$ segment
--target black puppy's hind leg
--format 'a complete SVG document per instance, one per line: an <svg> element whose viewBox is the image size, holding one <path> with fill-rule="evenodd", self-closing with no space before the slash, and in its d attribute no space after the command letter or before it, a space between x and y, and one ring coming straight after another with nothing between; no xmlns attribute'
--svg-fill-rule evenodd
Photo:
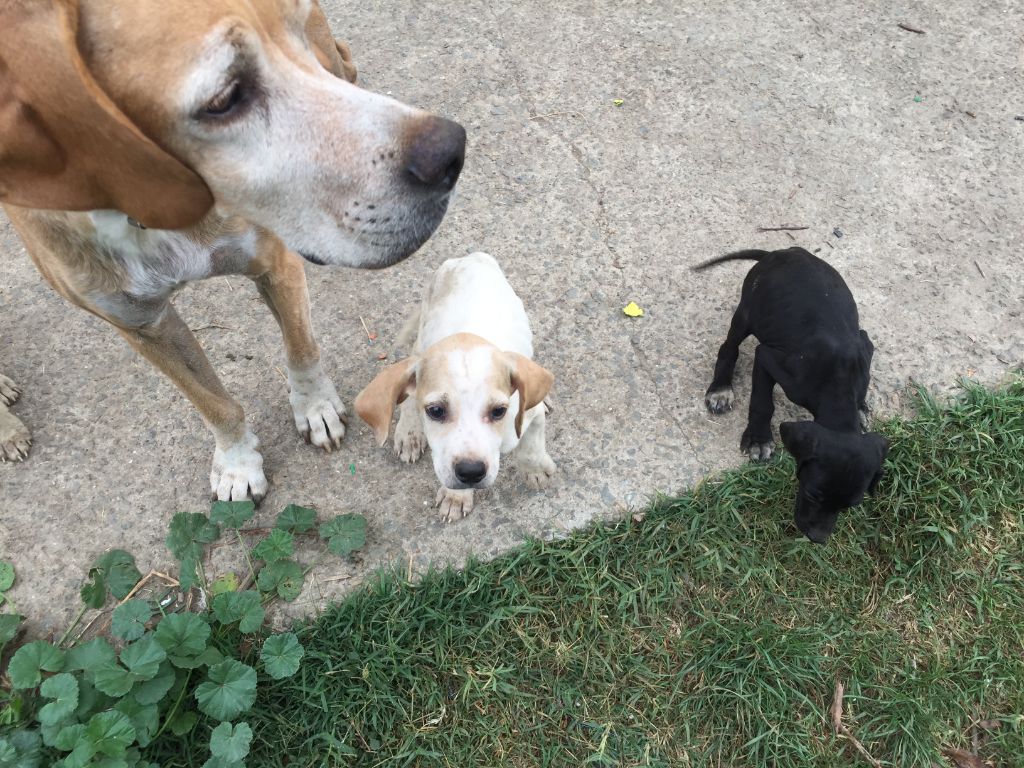
<svg viewBox="0 0 1024 768"><path fill-rule="evenodd" d="M770 458L775 445L772 437L771 420L774 412L773 391L776 382L769 372L764 363L765 356L771 353L759 345L755 352L752 379L752 386L749 410L748 424L741 438L741 451L747 453L752 461L765 461Z"/></svg>
<svg viewBox="0 0 1024 768"><path fill-rule="evenodd" d="M732 318L727 337L719 350L712 382L706 391L704 400L707 408L713 414L721 414L730 411L735 397L732 382L739 351L739 346L750 333L742 306L737 309Z"/></svg>

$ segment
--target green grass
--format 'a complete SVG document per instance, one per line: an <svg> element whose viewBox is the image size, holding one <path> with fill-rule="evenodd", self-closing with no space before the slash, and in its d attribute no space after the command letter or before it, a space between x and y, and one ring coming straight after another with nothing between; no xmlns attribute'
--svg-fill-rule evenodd
<svg viewBox="0 0 1024 768"><path fill-rule="evenodd" d="M980 753L1002 767L1024 764L1024 378L995 393L972 385L951 405L921 397L917 417L880 425L893 442L879 496L843 514L829 545L818 548L801 538L792 523L794 468L790 457L716 476L680 498L655 500L642 521L590 528L558 543L534 542L493 561L430 574L414 585L386 575L298 631L307 653L296 677L262 687L250 721L256 734L248 766L282 766L761 766L825 768L866 764L846 739L832 735L828 712L837 678L846 685L844 722L872 755L886 766L949 765L939 751L946 746L969 747L974 719L996 719L1000 726L986 733ZM206 755L186 741L166 739L149 756L167 766L201 765Z"/></svg>

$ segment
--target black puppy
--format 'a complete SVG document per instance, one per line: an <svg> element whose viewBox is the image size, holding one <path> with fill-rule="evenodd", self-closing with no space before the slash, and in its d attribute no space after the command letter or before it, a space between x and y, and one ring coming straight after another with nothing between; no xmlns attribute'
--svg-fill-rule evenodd
<svg viewBox="0 0 1024 768"><path fill-rule="evenodd" d="M748 423L741 440L741 448L753 460L768 460L774 446L771 429L774 384L778 383L791 401L813 413L814 421L788 422L779 425L783 444L797 460L799 487L795 510L795 524L813 542L824 543L833 530L840 510L859 504L866 493L873 492L881 478L889 441L877 433L862 434L867 416L865 403L873 346L866 332L860 330L856 302L838 271L800 247L773 252L748 250L725 255L694 267L697 271L731 260L751 260L759 262L747 273L727 337L719 351L713 379L704 397L709 412L717 415L731 409L734 396L732 381L740 343L751 334L760 342L755 352Z"/></svg>

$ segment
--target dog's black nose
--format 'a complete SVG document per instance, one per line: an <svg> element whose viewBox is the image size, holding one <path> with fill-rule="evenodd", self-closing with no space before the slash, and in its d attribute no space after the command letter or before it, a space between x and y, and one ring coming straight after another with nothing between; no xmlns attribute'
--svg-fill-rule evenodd
<svg viewBox="0 0 1024 768"><path fill-rule="evenodd" d="M462 483L468 486L474 485L482 480L487 473L487 467L485 463L481 461L458 461L454 466L455 477Z"/></svg>
<svg viewBox="0 0 1024 768"><path fill-rule="evenodd" d="M413 185L441 192L450 191L454 186L462 169L465 156L466 131L460 124L437 116L429 116L419 120L408 139L405 169L408 178Z"/></svg>

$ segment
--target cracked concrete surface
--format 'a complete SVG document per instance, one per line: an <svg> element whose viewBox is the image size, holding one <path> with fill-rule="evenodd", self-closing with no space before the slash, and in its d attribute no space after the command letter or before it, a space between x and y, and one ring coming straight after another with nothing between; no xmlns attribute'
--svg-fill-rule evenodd
<svg viewBox="0 0 1024 768"><path fill-rule="evenodd" d="M369 520L369 543L359 563L324 557L290 614L306 613L348 589L379 562L417 568L501 552L528 536L555 537L597 518L614 518L659 492L679 491L706 474L744 461L738 450L748 400L751 341L739 360L736 411L710 418L701 401L746 268L737 264L694 275L687 266L733 248L802 245L824 257L848 279L876 348L870 402L881 415L905 408L909 381L946 391L960 375L992 382L1024 358L1021 216L1024 194L1024 82L1021 57L1024 11L1017 2L861 3L827 8L804 0L513 3L419 2L324 3L337 34L351 41L364 85L458 119L470 133L469 154L456 201L439 232L418 254L392 269L377 273L308 267L314 319L326 363L347 403L372 378L435 267L446 257L485 249L501 262L532 316L538 360L556 373L555 409L548 422L548 449L561 469L553 489L531 493L507 467L468 519L445 527L432 516L435 479L428 460L407 468L354 419L342 452L324 455L302 444L291 421L277 328L246 279L216 279L188 287L176 301L261 440L272 488L257 518L266 523L289 501L314 505L323 516L358 511ZM114 545L134 552L142 569L172 567L162 540L173 512L204 510L213 443L188 401L99 321L65 303L43 284L4 218L0 221L0 368L26 391L15 411L33 430L35 443L28 462L0 466L0 558L15 561L19 579L11 599L43 631L61 627L77 603L77 587L94 555ZM620 308L633 299L647 311L641 319L626 318ZM807 225L804 231L759 233L757 226ZM229 546L216 550L215 566L233 562ZM789 520L779 520L780 536L797 536ZM900 20L927 31L917 36L896 27ZM379 338L369 345L360 317ZM781 402L777 420L796 414Z"/></svg>

